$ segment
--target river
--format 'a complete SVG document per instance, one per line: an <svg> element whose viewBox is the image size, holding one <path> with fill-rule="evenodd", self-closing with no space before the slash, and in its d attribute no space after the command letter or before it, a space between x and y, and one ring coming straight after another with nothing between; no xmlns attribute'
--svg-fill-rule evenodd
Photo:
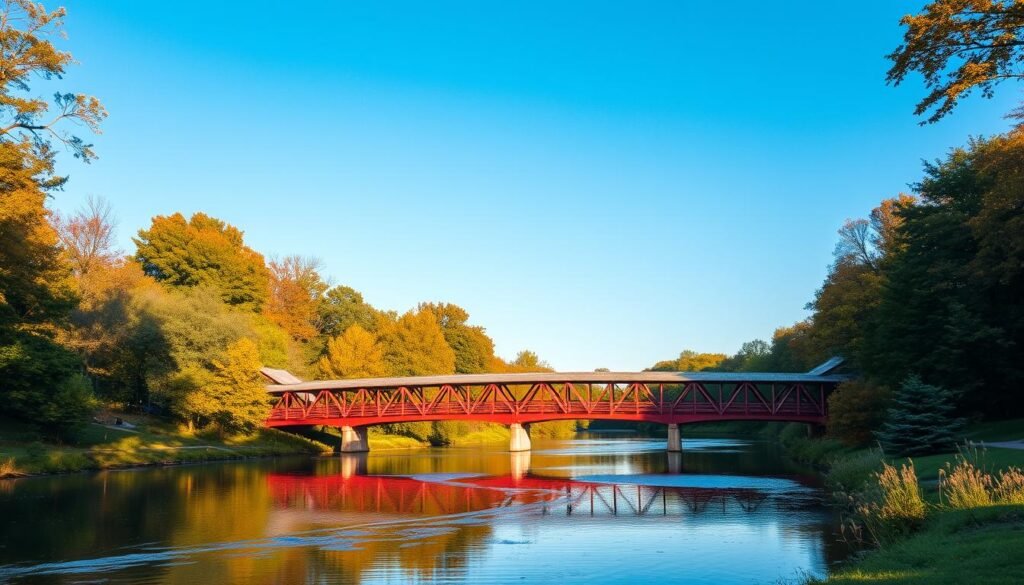
<svg viewBox="0 0 1024 585"><path fill-rule="evenodd" d="M688 584L799 583L805 575L819 575L848 553L836 536L836 517L824 504L824 491L817 479L784 461L772 444L725 439L684 439L683 454L666 454L664 440L611 433L583 435L571 440L534 441L533 452L510 454L499 446L382 452L361 456L294 458L113 471L0 481L0 583L148 583L197 585L207 583L295 584L308 583L637 583L669 580Z"/></svg>

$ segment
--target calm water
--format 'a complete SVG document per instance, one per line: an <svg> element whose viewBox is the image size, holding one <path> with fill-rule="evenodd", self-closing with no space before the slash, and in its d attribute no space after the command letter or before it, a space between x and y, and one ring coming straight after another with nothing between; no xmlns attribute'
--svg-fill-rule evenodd
<svg viewBox="0 0 1024 585"><path fill-rule="evenodd" d="M834 537L835 522L814 479L787 465L769 445L718 439L686 439L682 456L666 454L663 440L609 434L564 441L534 442L533 453L511 454L497 449L440 449L372 454L360 457L307 458L118 471L58 477L0 481L0 582L23 583L410 583L422 582L521 583L632 583L665 578L688 584L770 583L796 582L805 574L819 575L846 552Z"/></svg>

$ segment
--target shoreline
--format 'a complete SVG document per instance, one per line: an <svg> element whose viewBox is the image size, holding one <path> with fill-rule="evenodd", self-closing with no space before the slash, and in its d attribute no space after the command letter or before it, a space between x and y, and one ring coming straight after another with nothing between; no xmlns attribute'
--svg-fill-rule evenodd
<svg viewBox="0 0 1024 585"><path fill-rule="evenodd" d="M828 439L813 438L782 432L778 437L786 457L812 467L823 479L834 506L843 508L842 502L850 502L851 495L864 490L883 461L898 466L910 461L916 471L918 483L927 505L927 516L917 529L898 540L877 547L865 544L864 548L828 571L824 579L808 578L806 585L853 585L865 582L879 583L950 584L963 582L1006 583L1024 583L1024 566L1004 563L1003 558L1021 558L1024 554L1024 504L992 504L965 508L954 508L939 501L938 480L940 470L956 459L957 453L943 453L914 458L888 458L878 451L845 448ZM963 439L980 448L979 462L990 473L1014 467L1024 467L1024 451L974 438Z"/></svg>

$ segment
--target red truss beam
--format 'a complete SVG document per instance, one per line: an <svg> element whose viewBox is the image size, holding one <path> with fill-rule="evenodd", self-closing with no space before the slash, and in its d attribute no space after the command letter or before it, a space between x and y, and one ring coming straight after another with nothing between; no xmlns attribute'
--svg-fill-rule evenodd
<svg viewBox="0 0 1024 585"><path fill-rule="evenodd" d="M692 381L680 384L650 383L633 381L594 384L571 379L558 382L545 381L522 384L483 381L470 384L400 385L377 387L369 386L339 389L290 390L287 386L274 387L274 402L266 423L268 427L312 425L349 426L356 427L388 423L445 420L483 421L506 424L576 419L638 421L672 424L725 420L790 421L823 424L827 418L827 397L837 382L799 380L767 383L750 380L719 382Z"/></svg>

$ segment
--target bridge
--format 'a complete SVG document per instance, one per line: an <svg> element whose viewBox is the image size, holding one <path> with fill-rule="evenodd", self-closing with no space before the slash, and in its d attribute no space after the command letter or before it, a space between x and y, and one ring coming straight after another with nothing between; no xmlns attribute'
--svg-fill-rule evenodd
<svg viewBox="0 0 1024 585"><path fill-rule="evenodd" d="M827 421L827 397L836 385L849 377L835 372L843 362L837 357L806 373L722 372L618 372L480 374L303 381L284 371L265 368L261 371L272 383L267 388L274 401L265 425L272 428L324 425L341 428L341 452L369 451L366 428L379 424L428 421L477 421L509 425L511 433L510 452L530 450L529 424L557 420L610 420L664 424L668 426L668 451L682 451L679 424L734 420L800 422L819 427Z"/></svg>

